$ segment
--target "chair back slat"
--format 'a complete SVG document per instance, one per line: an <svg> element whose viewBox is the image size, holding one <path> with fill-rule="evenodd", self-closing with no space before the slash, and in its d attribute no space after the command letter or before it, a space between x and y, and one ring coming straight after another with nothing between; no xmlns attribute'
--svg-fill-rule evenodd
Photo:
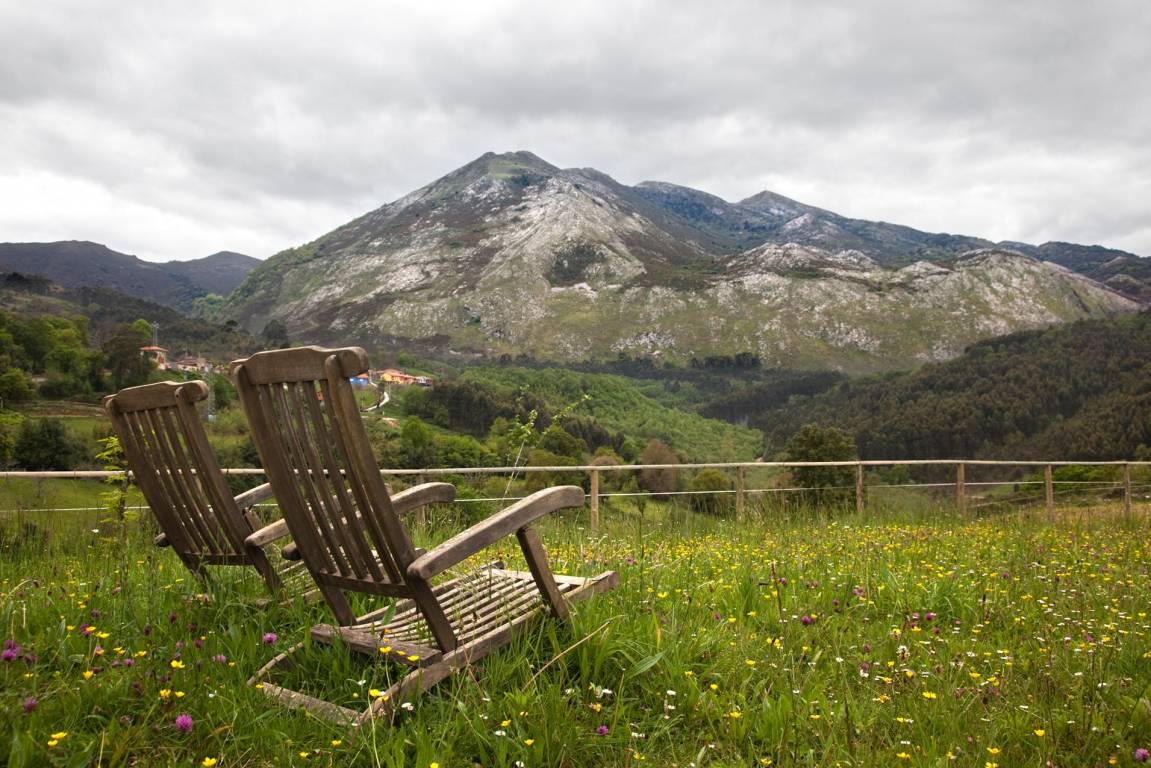
<svg viewBox="0 0 1151 768"><path fill-rule="evenodd" d="M104 399L104 408L120 441L129 465L143 493L171 544L185 557L201 560L246 558L243 539L249 533L231 495L196 414L194 403L207 396L207 384L194 381L185 383L163 382L126 389Z"/></svg>
<svg viewBox="0 0 1151 768"><path fill-rule="evenodd" d="M354 425L342 427L333 409L355 405L349 378L367 369L363 350L329 350L307 347L260 353L232 364L232 374L252 428L252 435L291 532L317 582L338 585L342 588L378 592L382 585L393 585L404 594L403 571L414 557L411 543L395 515L357 414Z"/></svg>
<svg viewBox="0 0 1151 768"><path fill-rule="evenodd" d="M208 495L212 489L205 487L206 472L201 469L203 465L194 454L190 445L177 422L181 420L177 409L163 409L149 415L159 422L162 428L159 433L171 459L173 470L172 475L181 490L190 518L204 530L207 550L204 554L215 556L231 554L242 550L243 532L230 530L221 520L217 520Z"/></svg>
<svg viewBox="0 0 1151 768"><path fill-rule="evenodd" d="M327 565L325 571L333 574L352 575L348 555L348 543L336 521L339 513L323 481L322 468L308 459L315 454L309 452L307 444L314 438L307 433L298 410L293 410L289 395L296 389L296 382L279 386L266 385L281 438L299 496L305 502L311 526L323 546L321 550Z"/></svg>
<svg viewBox="0 0 1151 768"><path fill-rule="evenodd" d="M305 421L310 422L312 433L317 439L309 445L318 448L325 474L329 481L333 478L343 478L330 483L336 494L337 508L341 510L357 510L355 518L346 518L345 525L361 527L369 524L358 511L367 507L368 501L358 481L358 473L341 473L341 469L349 464L346 456L336 457L343 440L336 440L337 449L333 450L331 441L323 439L326 424L317 397L306 398ZM369 531L369 538L354 536L357 561L373 581L399 581L390 552L385 551L380 557L375 557L367 542L375 535ZM323 396L327 382L321 382L320 392ZM332 422L332 432L338 432L338 423ZM381 571L381 563L387 573Z"/></svg>
<svg viewBox="0 0 1151 768"><path fill-rule="evenodd" d="M194 498L195 493L189 486L188 478L189 472L178 462L161 414L155 409L132 414L145 426L142 444L149 452L151 461L145 463L145 470L156 475L165 492L164 500L171 506L177 523L190 544L189 552L200 557L216 553L218 536L209 521L205 520Z"/></svg>

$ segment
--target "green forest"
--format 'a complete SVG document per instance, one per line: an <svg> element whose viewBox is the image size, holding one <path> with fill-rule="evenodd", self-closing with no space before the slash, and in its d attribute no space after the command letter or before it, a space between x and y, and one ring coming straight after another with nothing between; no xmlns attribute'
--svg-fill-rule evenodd
<svg viewBox="0 0 1151 768"><path fill-rule="evenodd" d="M913 372L847 380L814 397L795 397L771 408L754 408L754 391L748 391L747 421L765 432L768 452L778 450L800 426L810 423L838 426L853 435L863 459L914 459L968 458L1110 460L1149 456L1151 443L1151 311L1138 314L1098 321L1083 321L1043 331L1020 333L976 343L954 361L929 365ZM727 400L728 408L737 406L738 395Z"/></svg>

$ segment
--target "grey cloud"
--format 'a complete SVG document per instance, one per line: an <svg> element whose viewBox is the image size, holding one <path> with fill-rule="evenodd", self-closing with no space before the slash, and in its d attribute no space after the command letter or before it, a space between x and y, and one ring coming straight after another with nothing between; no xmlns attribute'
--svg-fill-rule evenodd
<svg viewBox="0 0 1151 768"><path fill-rule="evenodd" d="M8 136L0 148L0 197L44 194L45 215L19 220L0 206L0 239L91 237L91 219L58 193L78 182L95 186L110 215L133 213L120 236L112 222L100 229L110 245L131 240L145 258L189 258L223 248L247 249L261 257L304 240L435 178L487 150L531 149L555 164L597 167L630 184L650 177L695 186L734 200L771 185L777 191L845 214L1004 239L1092 241L1151 254L1151 229L1143 206L1151 157L1144 138L1151 132L1151 49L1145 43L1151 6L1138 0L990 2L761 2L441 3L281 3L261 9L221 2L77 3L9 4L0 10L0 111ZM31 173L43 182L30 190L11 181ZM180 222L181 242L171 241L172 222ZM59 225L56 235L42 234L51 219Z"/></svg>

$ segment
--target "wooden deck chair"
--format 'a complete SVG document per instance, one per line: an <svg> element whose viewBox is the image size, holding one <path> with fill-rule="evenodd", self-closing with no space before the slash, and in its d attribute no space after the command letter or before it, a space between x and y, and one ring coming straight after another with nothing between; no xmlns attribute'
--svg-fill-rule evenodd
<svg viewBox="0 0 1151 768"><path fill-rule="evenodd" d="M124 389L103 399L103 408L111 420L131 470L163 532L154 540L158 546L169 547L196 576L205 577L204 565L253 566L272 593L281 589L285 578L298 571L303 577L300 586L311 586L299 563L290 563L277 555L270 559L261 547L245 543L255 533L265 545L288 536L287 524L281 519L263 528L253 509L256 504L273 496L271 486L267 483L233 497L193 405L207 396L208 388L204 381L162 382Z"/></svg>
<svg viewBox="0 0 1151 768"><path fill-rule="evenodd" d="M292 649L270 661L248 681L283 704L306 709L325 719L358 726L377 716L392 716L399 704L509 642L545 606L556 618L568 615L568 604L615 587L619 576L610 570L588 578L553 576L532 522L555 509L583 506L584 494L578 486L555 487L536 492L426 552L414 548L399 514L423 503L453 501L454 487L432 482L390 497L375 460L348 379L368 370L367 354L360 348L327 349L308 347L259 353L232 364L231 372L252 429L254 440L300 555L335 615L337 624L312 627L312 641L329 644L338 638L352 649L378 658L381 654L411 670L360 712L270 683L268 677L277 666L291 667ZM499 562L435 584L432 579L514 532L531 572L506 571ZM344 592L356 592L395 598L396 603L357 617Z"/></svg>

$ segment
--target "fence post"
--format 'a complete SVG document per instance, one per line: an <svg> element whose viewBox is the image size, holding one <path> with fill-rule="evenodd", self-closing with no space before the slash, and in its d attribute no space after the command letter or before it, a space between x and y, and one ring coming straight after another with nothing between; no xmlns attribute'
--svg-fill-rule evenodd
<svg viewBox="0 0 1151 768"><path fill-rule="evenodd" d="M737 521L743 521L745 517L745 482L744 467L740 466L736 468L735 487L735 512Z"/></svg>
<svg viewBox="0 0 1151 768"><path fill-rule="evenodd" d="M1130 464L1125 462L1123 472L1124 500L1124 517L1129 520L1132 514L1131 472Z"/></svg>
<svg viewBox="0 0 1151 768"><path fill-rule="evenodd" d="M856 512L862 516L864 509L864 468L862 462L856 464L855 490Z"/></svg>
<svg viewBox="0 0 1151 768"><path fill-rule="evenodd" d="M967 504L965 488L965 465L962 461L957 464L956 477L956 499L960 515L965 515L967 511Z"/></svg>
<svg viewBox="0 0 1151 768"><path fill-rule="evenodd" d="M590 526L593 531L598 530L599 524L599 470L593 469L591 472L590 495Z"/></svg>
<svg viewBox="0 0 1151 768"><path fill-rule="evenodd" d="M1045 466L1044 472L1046 507L1049 520L1053 520L1055 512L1054 490L1053 483L1053 466L1049 464Z"/></svg>

